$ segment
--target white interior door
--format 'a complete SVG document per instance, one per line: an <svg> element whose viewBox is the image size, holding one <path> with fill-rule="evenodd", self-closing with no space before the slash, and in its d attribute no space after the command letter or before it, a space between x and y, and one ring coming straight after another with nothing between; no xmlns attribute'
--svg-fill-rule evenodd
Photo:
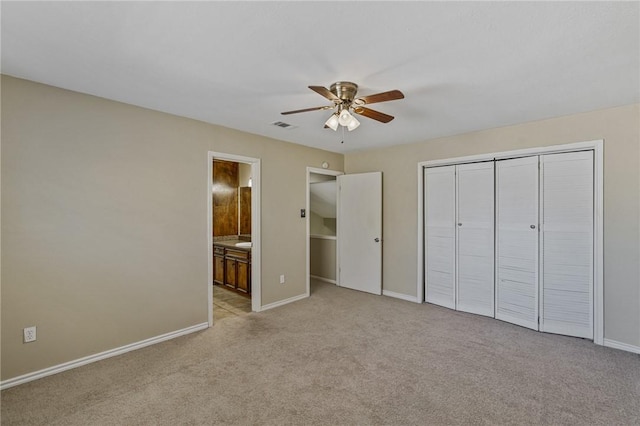
<svg viewBox="0 0 640 426"><path fill-rule="evenodd" d="M455 171L455 166L444 166L425 169L425 263L425 298L427 302L447 307L452 309L456 309L455 290Z"/></svg>
<svg viewBox="0 0 640 426"><path fill-rule="evenodd" d="M456 165L457 207L457 219L456 250L457 254L456 271L457 284L456 299L457 310L493 317L494 312L494 161L488 162Z"/></svg>
<svg viewBox="0 0 640 426"><path fill-rule="evenodd" d="M538 181L538 156L496 161L496 225L497 229L496 244L496 318L526 327L538 330Z"/></svg>
<svg viewBox="0 0 640 426"><path fill-rule="evenodd" d="M577 152L545 155L541 156L541 172L540 179L542 192L541 203L541 298L540 327L541 331L568 335L592 339L593 335L593 194L593 151Z"/></svg>
<svg viewBox="0 0 640 426"><path fill-rule="evenodd" d="M377 172L345 175L338 176L338 216L337 221L339 269L338 285L344 287L380 295L382 291L382 172Z"/></svg>

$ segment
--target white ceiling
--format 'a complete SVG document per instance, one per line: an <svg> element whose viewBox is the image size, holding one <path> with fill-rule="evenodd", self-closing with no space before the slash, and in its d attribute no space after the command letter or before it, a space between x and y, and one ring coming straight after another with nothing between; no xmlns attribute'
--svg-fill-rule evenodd
<svg viewBox="0 0 640 426"><path fill-rule="evenodd" d="M640 102L640 2L163 2L1 2L2 73L284 140L337 152L344 152L427 140L431 138ZM361 116L361 126L353 132L335 132L322 127L331 112L319 111L283 116L279 112L330 104L306 87L310 85L328 86L339 79L360 84L359 96L394 89L404 91L405 99L370 106L397 118L386 125ZM288 130L270 125L279 119L298 127Z"/></svg>

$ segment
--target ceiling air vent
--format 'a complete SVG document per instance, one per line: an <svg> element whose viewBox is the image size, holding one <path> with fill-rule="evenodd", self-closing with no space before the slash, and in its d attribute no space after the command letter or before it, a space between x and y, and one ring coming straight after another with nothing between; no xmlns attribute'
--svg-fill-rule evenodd
<svg viewBox="0 0 640 426"><path fill-rule="evenodd" d="M272 125L283 128L284 129L292 129L296 127L297 126L291 125L291 124L279 121L275 121L277 122L273 122Z"/></svg>

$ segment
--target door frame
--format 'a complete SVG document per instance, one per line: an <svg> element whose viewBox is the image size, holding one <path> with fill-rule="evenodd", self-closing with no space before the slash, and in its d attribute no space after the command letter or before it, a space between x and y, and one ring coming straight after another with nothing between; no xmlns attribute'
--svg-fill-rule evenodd
<svg viewBox="0 0 640 426"><path fill-rule="evenodd" d="M344 172L327 169L311 167L306 167L306 201L305 208L306 215L305 219L306 225L306 285L305 296L310 297L310 217L310 176L312 173L330 176L334 176L336 179L336 186L337 184L337 176L344 175ZM339 260L338 243L337 239L340 238L336 232L336 285L339 285L339 276L338 272L339 268ZM338 214L339 202L339 198L336 194L336 215Z"/></svg>
<svg viewBox="0 0 640 426"><path fill-rule="evenodd" d="M417 220L418 224L417 265L417 290L418 300L423 304L425 287L424 272L424 240L424 169L428 167L459 164L483 161L488 161L539 155L586 150L593 150L594 154L594 278L593 300L594 344L604 345L604 251L603 228L603 149L604 139L550 146L537 147L508 151L436 160L417 162L418 192L418 211Z"/></svg>
<svg viewBox="0 0 640 426"><path fill-rule="evenodd" d="M252 311L257 312L262 311L261 294L261 231L260 227L261 219L261 159L212 151L208 151L207 158L207 243L208 262L207 297L208 322L210 328L213 324L213 305L212 301L213 295L213 221L212 217L213 211L212 199L213 185L212 176L214 159L243 163L251 165L252 188L251 195L251 239L252 243L251 264L251 299Z"/></svg>

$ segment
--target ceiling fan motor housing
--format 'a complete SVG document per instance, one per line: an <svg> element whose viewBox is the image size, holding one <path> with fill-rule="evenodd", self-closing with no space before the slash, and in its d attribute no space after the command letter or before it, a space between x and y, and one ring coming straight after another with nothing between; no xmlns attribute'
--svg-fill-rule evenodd
<svg viewBox="0 0 640 426"><path fill-rule="evenodd" d="M330 87L330 91L338 97L345 103L351 103L354 99L356 95L358 89L358 85L354 83L350 82L335 82Z"/></svg>

